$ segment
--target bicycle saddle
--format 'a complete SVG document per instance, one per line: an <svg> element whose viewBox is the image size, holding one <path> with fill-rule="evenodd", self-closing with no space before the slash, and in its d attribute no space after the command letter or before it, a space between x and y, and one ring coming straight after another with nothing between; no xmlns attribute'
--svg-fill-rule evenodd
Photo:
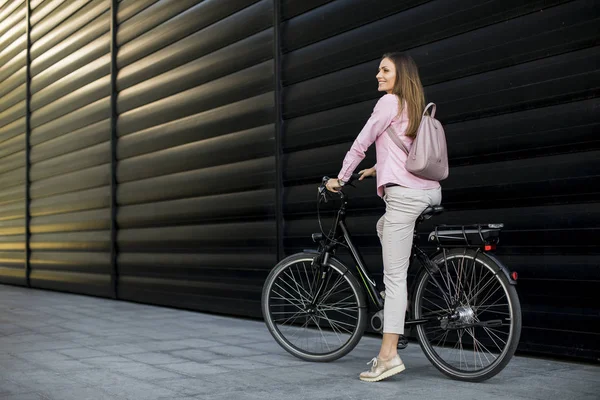
<svg viewBox="0 0 600 400"><path fill-rule="evenodd" d="M423 211L419 217L421 219L426 219L430 218L435 215L437 215L443 212L445 207L441 206L429 206Z"/></svg>

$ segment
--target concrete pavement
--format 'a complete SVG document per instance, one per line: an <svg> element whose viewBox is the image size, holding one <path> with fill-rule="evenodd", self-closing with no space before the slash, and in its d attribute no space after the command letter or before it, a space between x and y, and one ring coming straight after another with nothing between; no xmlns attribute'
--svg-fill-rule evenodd
<svg viewBox="0 0 600 400"><path fill-rule="evenodd" d="M383 382L367 383L358 380L358 373L368 368L366 364L378 351L379 341L377 337L366 336L350 354L335 362L326 364L305 362L292 357L274 342L263 322L64 293L0 285L0 399L5 400L74 400L243 399L287 400L316 399L421 399L468 399L600 400L600 366L516 356L502 373L484 383L472 384L450 380L437 371L427 360L416 342L400 353L407 368L405 372Z"/></svg>

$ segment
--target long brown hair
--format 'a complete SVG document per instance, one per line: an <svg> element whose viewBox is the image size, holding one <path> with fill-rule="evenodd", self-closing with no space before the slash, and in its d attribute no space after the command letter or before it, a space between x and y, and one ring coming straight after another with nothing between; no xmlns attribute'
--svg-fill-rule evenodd
<svg viewBox="0 0 600 400"><path fill-rule="evenodd" d="M393 94L398 96L400 105L399 112L401 114L406 106L409 120L409 124L405 135L414 139L416 136L425 105L425 99L423 87L420 79L417 65L412 58L408 54L396 52L387 53L382 56L382 60L386 58L392 61L396 68L396 78L393 89Z"/></svg>

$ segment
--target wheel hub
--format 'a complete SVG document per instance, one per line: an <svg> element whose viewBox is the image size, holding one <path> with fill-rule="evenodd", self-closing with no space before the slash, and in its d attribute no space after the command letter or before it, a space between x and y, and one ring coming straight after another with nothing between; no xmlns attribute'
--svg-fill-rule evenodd
<svg viewBox="0 0 600 400"><path fill-rule="evenodd" d="M458 316L458 322L462 324L470 324L474 322L475 322L475 316L474 312L472 308L468 306L459 306L456 310L456 312Z"/></svg>

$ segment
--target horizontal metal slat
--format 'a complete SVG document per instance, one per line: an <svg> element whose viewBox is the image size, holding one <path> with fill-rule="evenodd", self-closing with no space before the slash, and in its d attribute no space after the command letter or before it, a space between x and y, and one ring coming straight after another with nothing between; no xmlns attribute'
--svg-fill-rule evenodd
<svg viewBox="0 0 600 400"><path fill-rule="evenodd" d="M305 13L285 22L282 39L284 52L291 51L338 34L384 18L428 2L430 0L398 0L394 1L384 0L371 0L367 2L362 0L337 0Z"/></svg>
<svg viewBox="0 0 600 400"><path fill-rule="evenodd" d="M134 18L124 24L117 34L117 43L119 47L118 66L127 65L187 36L240 10L257 1L255 0L206 0L177 15L133 41L133 31L139 26L133 22ZM176 3L182 7L195 1L186 0ZM270 2L262 0L261 7L271 7ZM169 4L169 12L177 10L173 4Z"/></svg>
<svg viewBox="0 0 600 400"><path fill-rule="evenodd" d="M57 25L56 28L40 37L37 40L33 40L31 49L32 59L36 58L42 54L52 51L53 48L73 35L79 33L80 29L85 27L95 20L106 18L110 6L110 2L105 0L93 0L79 10L67 20Z"/></svg>
<svg viewBox="0 0 600 400"><path fill-rule="evenodd" d="M261 94L272 90L273 84L273 63L268 61L211 82L162 99L130 111L121 113L120 104L117 109L120 114L117 124L117 128L121 135L143 129L203 111L221 106Z"/></svg>
<svg viewBox="0 0 600 400"><path fill-rule="evenodd" d="M0 47L0 60L5 63L14 58L17 54L21 53L26 50L26 37L23 33L23 29L20 30L21 35L13 35L17 37L15 37L12 42L4 46Z"/></svg>
<svg viewBox="0 0 600 400"><path fill-rule="evenodd" d="M101 143L110 141L110 120L103 120L96 123L64 134L56 138L44 141L42 136L35 136L35 140L31 140L31 148L30 159L33 164L93 146Z"/></svg>
<svg viewBox="0 0 600 400"><path fill-rule="evenodd" d="M31 112L31 128L34 129L48 122L57 120L59 118L82 108L97 101L110 96L110 76L105 76L86 85L81 88L63 96L47 105Z"/></svg>
<svg viewBox="0 0 600 400"><path fill-rule="evenodd" d="M105 187L110 184L110 169L109 165L103 165L65 174L61 176L49 178L41 181L31 183L31 198L36 199L63 193L67 193L101 187Z"/></svg>
<svg viewBox="0 0 600 400"><path fill-rule="evenodd" d="M172 227L127 229L120 229L118 235L118 242L119 248L126 252L134 250L157 251L177 248L182 249L192 248L196 246L242 246L254 247L259 246L272 246L275 241L275 221L265 221L263 222L249 222Z"/></svg>
<svg viewBox="0 0 600 400"><path fill-rule="evenodd" d="M8 188L19 185L25 183L25 167L21 167L14 170L0 174L0 187L4 188Z"/></svg>
<svg viewBox="0 0 600 400"><path fill-rule="evenodd" d="M110 163L110 141L105 142L90 147L69 153L43 161L32 163L30 169L30 177L31 181L39 181L47 178L96 166Z"/></svg>
<svg viewBox="0 0 600 400"><path fill-rule="evenodd" d="M213 167L268 156L274 153L272 143L274 139L274 124L244 131L174 147L164 150L122 160L118 165L117 174L119 181L130 181L202 168Z"/></svg>
<svg viewBox="0 0 600 400"><path fill-rule="evenodd" d="M141 10L120 26L117 35L117 45L120 47L127 42L142 35L152 29L164 23L170 19L202 2L202 0L184 0L174 3L163 1L155 2L151 5ZM119 4L118 15L123 13ZM126 12L128 9L124 7L123 11ZM135 7L138 7L144 3L141 3Z"/></svg>
<svg viewBox="0 0 600 400"><path fill-rule="evenodd" d="M25 216L25 204L22 202L17 202L15 203L9 203L0 205L0 220L4 221L5 220L20 219L24 220Z"/></svg>
<svg viewBox="0 0 600 400"><path fill-rule="evenodd" d="M323 5L334 0L304 0L300 1L296 0L281 0L281 6L282 20L289 19Z"/></svg>
<svg viewBox="0 0 600 400"><path fill-rule="evenodd" d="M120 0L118 4L117 15L117 23L122 24L129 19L133 17L150 6L158 2L160 0Z"/></svg>
<svg viewBox="0 0 600 400"><path fill-rule="evenodd" d="M167 201L137 205L124 206L120 207L117 219L120 229L136 228L141 227L187 224L214 219L221 219L266 217L274 214L275 189L264 189L260 190L211 196Z"/></svg>
<svg viewBox="0 0 600 400"><path fill-rule="evenodd" d="M21 85L15 88L11 92L0 93L0 110L6 110L1 113L3 114L12 107L16 106L20 102L25 100L26 94L25 88L26 90L25 84L21 84ZM2 82L2 88L4 88L4 82ZM16 74L12 76L18 75Z"/></svg>
<svg viewBox="0 0 600 400"><path fill-rule="evenodd" d="M32 251L78 251L101 252L110 250L110 230L103 231L70 232L66 233L39 233L31 235L31 247Z"/></svg>
<svg viewBox="0 0 600 400"><path fill-rule="evenodd" d="M8 267L19 268L24 268L25 258L25 254L22 252L0 252L0 264L4 268Z"/></svg>
<svg viewBox="0 0 600 400"><path fill-rule="evenodd" d="M57 80L53 83L36 92L31 99L31 110L35 111L56 101L63 101L63 98L73 94L74 92L81 91L87 86L110 74L110 55L106 54L100 58L91 62L85 66ZM86 100L91 99L90 95Z"/></svg>
<svg viewBox="0 0 600 400"><path fill-rule="evenodd" d="M108 187L100 187L64 194L60 194L32 200L30 206L30 213L32 217L65 213L106 208L110 208L110 191Z"/></svg>
<svg viewBox="0 0 600 400"><path fill-rule="evenodd" d="M12 138L5 141L0 144L0 157L5 157L23 150L25 149L25 133Z"/></svg>
<svg viewBox="0 0 600 400"><path fill-rule="evenodd" d="M9 44L19 40L19 36L25 36L26 31L25 16L25 8L23 7L13 14L8 18L4 20L0 19L3 22L0 25L0 49L6 49L9 45Z"/></svg>
<svg viewBox="0 0 600 400"><path fill-rule="evenodd" d="M75 82L77 85L85 75L87 80L91 71L91 76L97 76L98 72L105 70L100 66L104 61L106 56L109 52L109 38L105 36L99 38L73 53L69 56L53 65L32 78L31 85L31 90L34 98L37 100L36 94L51 85L65 85L60 81L71 74L76 77ZM74 84L67 80L67 84Z"/></svg>
<svg viewBox="0 0 600 400"><path fill-rule="evenodd" d="M266 158L199 170L190 171L137 181L120 183L117 194L118 204L123 205L151 202L235 192L273 188L275 183L275 161L273 156Z"/></svg>
<svg viewBox="0 0 600 400"><path fill-rule="evenodd" d="M25 89L26 67L23 62L23 66L17 71L11 75L6 77L2 82L0 89L0 96L3 97L10 92L19 90L21 86L24 94Z"/></svg>
<svg viewBox="0 0 600 400"><path fill-rule="evenodd" d="M118 159L123 159L196 141L203 140L233 132L265 125L273 122L272 110L274 98L272 94L268 93L206 111L160 125L123 136L123 131L117 130L120 137L117 146Z"/></svg>
<svg viewBox="0 0 600 400"><path fill-rule="evenodd" d="M13 122L21 118L25 115L25 99L12 106L5 109L4 111L0 112L0 121L1 127L8 125Z"/></svg>
<svg viewBox="0 0 600 400"><path fill-rule="evenodd" d="M253 38L259 38L260 42L256 40L246 40L188 63L142 82L134 86L120 90L118 101L118 109L123 112L184 91L223 77L229 77L238 72L264 62L272 58L272 33L268 31L266 35L257 35ZM135 68L143 71L148 69L134 63ZM231 54L235 54L233 60Z"/></svg>
<svg viewBox="0 0 600 400"><path fill-rule="evenodd" d="M26 60L26 49L23 49L20 53L13 57L7 59L5 58L0 58L0 82L4 81L14 74L19 72L24 71Z"/></svg>
<svg viewBox="0 0 600 400"><path fill-rule="evenodd" d="M43 216L36 216L31 219L30 230L31 234L68 232L76 232L106 230L110 230L110 217L111 219L110 208L93 210Z"/></svg>
<svg viewBox="0 0 600 400"><path fill-rule="evenodd" d="M263 269L267 266L272 267L276 262L276 257L271 253L249 253L237 252L233 255L231 252L213 253L139 253L119 252L118 261L122 274L127 276L136 275L141 275L152 270L159 271L166 275L171 269L185 269L190 275L197 274L203 275L205 270L211 268L215 268L221 270L233 269L238 274L242 270Z"/></svg>
<svg viewBox="0 0 600 400"><path fill-rule="evenodd" d="M45 270L52 271L78 272L97 273L106 273L110 271L110 253L84 252L52 252L34 251L31 255L30 263L33 269L39 271Z"/></svg>
<svg viewBox="0 0 600 400"><path fill-rule="evenodd" d="M110 27L110 22L108 12L92 21L85 27L53 47L51 51L38 54L32 51L31 71L32 77L32 91L35 78L42 72L55 64L59 64L66 67L70 72L88 63L90 59L95 59L109 51L110 45L110 39L108 34ZM95 51L92 58L89 51Z"/></svg>
<svg viewBox="0 0 600 400"><path fill-rule="evenodd" d="M481 3L473 3L456 0L445 1L444 7L440 7L438 2L430 2L420 6L330 38L286 54L282 72L286 85L329 73L332 65L339 71L357 64L377 59L384 53L390 51L390 43L394 43L394 51L402 51L411 49L464 33L489 25L502 22L535 10L540 4L524 3L518 0L502 1L498 0ZM376 73L376 65L372 70L373 77ZM357 51L357 43L360 43L360 51ZM450 14L446 11L450 9L454 11ZM555 0L551 4L560 2Z"/></svg>
<svg viewBox="0 0 600 400"><path fill-rule="evenodd" d="M19 252L25 250L25 239L24 235L14 235L8 236L8 235L0 238L0 251L4 251L7 252L12 251ZM23 223L24 225L24 220Z"/></svg>
<svg viewBox="0 0 600 400"><path fill-rule="evenodd" d="M31 7L30 21L31 25L37 25L41 20L47 16L64 2L63 0L44 0L38 1L34 0L30 0L30 9Z"/></svg>
<svg viewBox="0 0 600 400"><path fill-rule="evenodd" d="M31 38L33 44L53 29L60 25L68 25L64 22L70 21L70 17L77 13L81 9L93 0L80 0L78 1L71 1L63 2L48 14L44 19L39 21L36 25L32 25L31 32ZM95 0L96 2L103 0Z"/></svg>
<svg viewBox="0 0 600 400"><path fill-rule="evenodd" d="M22 202L25 198L25 189L23 185L15 187L7 188L2 188L0 191L0 206L17 202Z"/></svg>
<svg viewBox="0 0 600 400"><path fill-rule="evenodd" d="M0 142L7 141L25 133L25 117L4 126L0 128Z"/></svg>
<svg viewBox="0 0 600 400"><path fill-rule="evenodd" d="M273 34L272 30L262 30L269 27L271 22L271 15L266 15L265 10L255 7L251 7L230 16L130 64L120 66L117 81L118 90L123 90L165 72L176 68L196 59L201 66L198 77L199 81L225 75L222 71L226 69L230 73L268 59L272 57L272 44ZM238 25L239 29L231 30L230 25Z"/></svg>
<svg viewBox="0 0 600 400"><path fill-rule="evenodd" d="M600 71L591 69L590 65L600 60L600 48L591 48L520 65L502 70L461 79L460 90L456 81L430 86L427 91L428 98L439 99L437 106L445 108L440 118L449 122L455 120L472 119L474 115L481 116L554 104L593 97L598 90ZM509 79L512 85L507 88L506 83ZM493 76L493 82L489 79Z"/></svg>
<svg viewBox="0 0 600 400"><path fill-rule="evenodd" d="M21 150L21 152L0 158L0 175L5 173L25 166L25 152Z"/></svg>
<svg viewBox="0 0 600 400"><path fill-rule="evenodd" d="M19 219L16 219L0 221L0 236L7 236L24 235L25 231L24 219L23 218Z"/></svg>
<svg viewBox="0 0 600 400"><path fill-rule="evenodd" d="M85 106L68 114L40 126L32 129L31 134L32 143L38 143L58 137L62 135L84 127L89 126L106 119L110 119L110 98L108 97Z"/></svg>
<svg viewBox="0 0 600 400"><path fill-rule="evenodd" d="M98 273L67 272L59 271L32 270L30 276L30 283L33 288L37 288L48 289L66 292L79 293L96 296L108 297L112 297L111 276L107 270L104 274Z"/></svg>
<svg viewBox="0 0 600 400"><path fill-rule="evenodd" d="M7 20L9 19L11 15L18 14L22 11L19 10L22 8L24 9L25 4L25 0L14 0L9 3L10 4L5 5L1 11L0 9L0 21Z"/></svg>

